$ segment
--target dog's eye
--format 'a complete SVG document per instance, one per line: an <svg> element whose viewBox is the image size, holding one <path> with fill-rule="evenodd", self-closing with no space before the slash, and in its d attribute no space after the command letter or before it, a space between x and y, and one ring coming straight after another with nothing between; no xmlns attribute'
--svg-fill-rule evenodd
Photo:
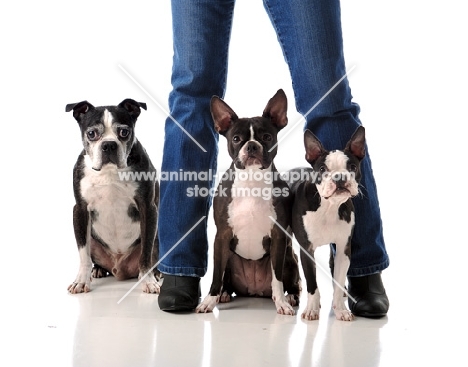
<svg viewBox="0 0 468 367"><path fill-rule="evenodd" d="M271 134L269 134L265 133L262 138L264 142L265 141L271 141L272 139L272 138Z"/></svg>
<svg viewBox="0 0 468 367"><path fill-rule="evenodd" d="M119 130L119 136L122 138L127 138L129 136L130 132L128 129L125 129L123 128Z"/></svg>
<svg viewBox="0 0 468 367"><path fill-rule="evenodd" d="M237 143L241 141L240 137L236 135L236 136L233 137L232 140L234 143Z"/></svg>
<svg viewBox="0 0 468 367"><path fill-rule="evenodd" d="M349 168L349 171L354 172L358 171L357 170L357 166L355 164L351 164Z"/></svg>
<svg viewBox="0 0 468 367"><path fill-rule="evenodd" d="M97 131L91 130L87 132L87 136L89 140L93 141L97 139L98 136L96 132Z"/></svg>
<svg viewBox="0 0 468 367"><path fill-rule="evenodd" d="M319 169L320 173L325 173L327 171L327 167L325 165L321 165Z"/></svg>

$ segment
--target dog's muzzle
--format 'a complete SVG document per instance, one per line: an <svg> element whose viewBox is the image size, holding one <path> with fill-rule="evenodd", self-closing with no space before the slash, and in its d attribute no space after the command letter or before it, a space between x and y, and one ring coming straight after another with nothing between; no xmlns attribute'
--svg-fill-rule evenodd
<svg viewBox="0 0 468 367"><path fill-rule="evenodd" d="M101 143L100 146L96 146L94 150L93 169L99 172L105 164L112 164L116 165L120 169L126 167L126 162L123 158L123 154L122 147L120 147L118 142L113 140L106 140Z"/></svg>
<svg viewBox="0 0 468 367"><path fill-rule="evenodd" d="M252 140L247 142L244 146L239 153L239 161L243 168L253 166L260 166L263 168L265 168L263 156L263 149L262 145L257 142Z"/></svg>
<svg viewBox="0 0 468 367"><path fill-rule="evenodd" d="M343 196L352 198L357 195L357 189L356 191L357 184L353 181L345 179L330 179L325 181L323 187L322 195L326 200L333 196Z"/></svg>

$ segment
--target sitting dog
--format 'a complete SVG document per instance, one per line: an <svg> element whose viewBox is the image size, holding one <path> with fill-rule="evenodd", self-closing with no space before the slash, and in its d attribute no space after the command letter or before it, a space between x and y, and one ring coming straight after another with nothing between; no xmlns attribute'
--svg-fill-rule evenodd
<svg viewBox="0 0 468 367"><path fill-rule="evenodd" d="M337 150L327 151L315 135L307 129L304 135L304 141L306 153L306 160L312 165L312 170L296 169L297 177L302 176L307 173L308 178L295 181L291 186L294 198L292 214L292 227L294 235L304 251L301 251L301 261L307 284L308 300L306 308L302 315L303 319L314 320L319 319L320 296L316 280L316 270L314 258L314 253L317 247L329 244L334 244L330 262L334 283L333 308L336 318L342 320L349 321L354 318L353 314L345 308L343 295L346 276L350 264L351 242L355 220L354 207L351 198L359 194L358 185L360 178L360 161L365 157L365 129L361 126L355 132L343 151ZM333 252L337 253L333 259Z"/></svg>
<svg viewBox="0 0 468 367"><path fill-rule="evenodd" d="M301 290L297 257L293 252L290 239L284 231L290 228L292 202L287 184L281 179L273 163L273 159L277 152L277 134L287 123L287 99L283 91L279 90L274 97L270 99L261 117L247 118L238 118L235 112L223 101L215 95L211 101L211 111L216 130L227 139L229 153L233 160L231 166L221 179L213 202L214 218L217 229L214 246L214 269L212 283L209 294L197 308L195 312L210 312L219 301L228 303L233 292L240 296L256 296L273 297L278 314L294 315L293 306L298 305Z"/></svg>
<svg viewBox="0 0 468 367"><path fill-rule="evenodd" d="M66 112L73 110L73 115L80 127L84 149L78 158L73 171L73 182L76 204L73 210L73 223L80 259L80 266L76 280L68 287L69 293L80 293L90 291L91 276L97 278L104 277L109 273L121 280L137 277L142 278L143 291L149 293L159 293L158 272L152 269L158 257L157 221L159 194L159 185L156 179L156 171L143 147L136 137L134 130L136 121L141 112L140 108L146 109L146 105L127 98L117 106L95 107L86 101L66 105ZM155 179L138 181L127 175L142 172L153 173Z"/></svg>

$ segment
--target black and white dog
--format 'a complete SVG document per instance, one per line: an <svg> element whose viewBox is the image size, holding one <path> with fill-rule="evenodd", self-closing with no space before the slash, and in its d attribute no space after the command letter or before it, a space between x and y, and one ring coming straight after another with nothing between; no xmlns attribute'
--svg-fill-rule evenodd
<svg viewBox="0 0 468 367"><path fill-rule="evenodd" d="M303 319L314 320L319 319L320 300L320 294L317 286L314 253L318 246L333 244L336 255L331 254L330 264L334 281L333 309L337 319L349 321L354 318L353 314L346 309L343 296L347 272L350 264L351 242L355 221L354 207L351 198L359 194L358 185L361 177L360 168L360 161L365 157L365 129L361 126L355 132L343 151L337 150L327 151L315 135L310 131L306 129L304 136L306 159L313 169L298 169L291 171L301 175L307 174L307 177L293 183L290 188L294 195L294 202L292 214L292 226L295 237L305 252L301 250L301 261L307 284L308 300L306 308L302 314Z"/></svg>
<svg viewBox="0 0 468 367"><path fill-rule="evenodd" d="M80 127L84 149L79 156L73 171L73 182L76 204L73 211L73 223L80 259L80 266L76 279L68 288L70 293L90 292L91 276L97 278L104 277L109 273L121 280L137 277L142 278L143 291L149 293L159 293L158 274L156 270L151 270L158 258L157 222L159 193L159 184L155 176L156 171L143 147L134 134L135 124L142 108L146 109L146 104L127 99L116 106L95 107L86 101L66 105L66 112L73 111L73 115ZM133 172L143 172L154 173L154 180L138 181L121 175Z"/></svg>
<svg viewBox="0 0 468 367"><path fill-rule="evenodd" d="M229 153L233 161L230 167L221 179L213 202L214 218L217 229L214 246L214 267L212 283L209 294L197 308L195 312L211 312L218 302L229 302L233 292L240 296L257 296L272 297L278 313L291 315L295 313L293 306L298 305L301 290L297 257L293 252L290 239L283 230L290 229L292 203L287 184L280 178L273 162L277 152L277 133L287 125L287 99L283 91L279 90L269 101L261 117L247 118L239 118L236 114L226 103L216 96L211 99L211 110L216 130L227 139Z"/></svg>

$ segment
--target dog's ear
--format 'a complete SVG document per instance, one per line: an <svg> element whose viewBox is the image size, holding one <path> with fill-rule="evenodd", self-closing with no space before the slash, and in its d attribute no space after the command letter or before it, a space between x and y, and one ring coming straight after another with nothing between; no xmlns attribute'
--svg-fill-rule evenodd
<svg viewBox="0 0 468 367"><path fill-rule="evenodd" d="M272 123L278 127L278 131L285 127L288 123L287 112L287 98L283 90L279 89L277 92L269 101L263 112L263 117L267 117L271 118Z"/></svg>
<svg viewBox="0 0 468 367"><path fill-rule="evenodd" d="M224 135L230 127L233 122L238 119L237 115L224 101L217 96L212 96L210 104L210 109L214 124L215 129L219 134Z"/></svg>
<svg viewBox="0 0 468 367"><path fill-rule="evenodd" d="M67 112L71 112L69 111L73 110L73 115L75 119L79 122L80 122L84 114L88 112L89 110L94 109L94 106L90 104L90 103L86 101L84 101L77 103L67 104L65 110Z"/></svg>
<svg viewBox="0 0 468 367"><path fill-rule="evenodd" d="M140 108L147 109L146 103L140 102L136 102L135 100L131 99L126 99L117 106L125 109L136 122L136 118L137 119L141 112Z"/></svg>
<svg viewBox="0 0 468 367"><path fill-rule="evenodd" d="M305 158L312 166L318 158L323 154L327 152L319 140L311 131L307 129L304 133L304 144L306 152Z"/></svg>
<svg viewBox="0 0 468 367"><path fill-rule="evenodd" d="M361 161L364 157L366 153L366 149L365 144L366 146L365 137L365 130L363 126L359 126L352 136L350 140L347 144L345 150L346 151L348 151L355 156Z"/></svg>

